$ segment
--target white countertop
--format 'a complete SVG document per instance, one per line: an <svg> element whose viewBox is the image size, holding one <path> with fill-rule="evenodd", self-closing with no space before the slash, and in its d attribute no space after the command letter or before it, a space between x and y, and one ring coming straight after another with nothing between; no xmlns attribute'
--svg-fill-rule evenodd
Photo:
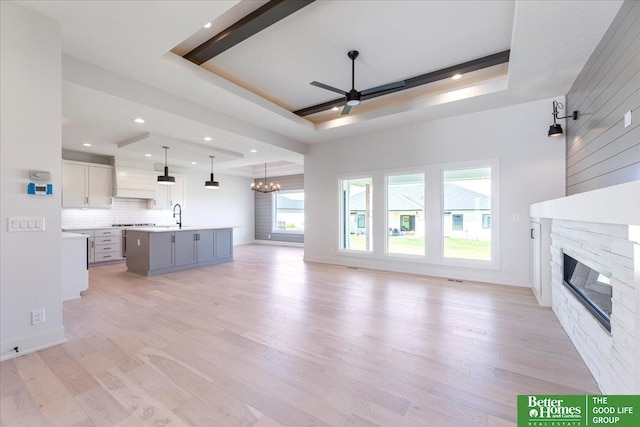
<svg viewBox="0 0 640 427"><path fill-rule="evenodd" d="M108 225L104 225L106 226L83 227L62 227L62 231L65 232L71 231L72 232L75 230L88 230L109 229L113 229L115 230L122 229L122 227L115 227Z"/></svg>
<svg viewBox="0 0 640 427"><path fill-rule="evenodd" d="M67 232L62 232L62 238L63 240L70 239L85 239L89 237L89 235L77 233Z"/></svg>
<svg viewBox="0 0 640 427"><path fill-rule="evenodd" d="M184 231L209 230L235 228L238 228L238 226L184 226L180 228L177 226L166 227L160 226L153 227L132 227L127 229L133 231L137 231L153 233Z"/></svg>

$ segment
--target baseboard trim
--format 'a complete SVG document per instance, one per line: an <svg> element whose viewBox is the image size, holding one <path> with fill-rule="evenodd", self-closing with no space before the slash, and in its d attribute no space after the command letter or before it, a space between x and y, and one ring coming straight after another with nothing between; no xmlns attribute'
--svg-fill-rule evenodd
<svg viewBox="0 0 640 427"><path fill-rule="evenodd" d="M305 252L303 259L306 262L313 262L340 266L345 267L353 267L366 269L409 274L482 283L531 288L530 284L515 277L503 277L488 270L458 269L447 266L436 266L414 263L402 263L396 262L390 263L389 261L377 259L363 259L355 257L346 257L309 255Z"/></svg>
<svg viewBox="0 0 640 427"><path fill-rule="evenodd" d="M0 362L31 353L66 342L64 326L37 334L21 338L0 344ZM19 353L14 350L15 346L19 348Z"/></svg>
<svg viewBox="0 0 640 427"><path fill-rule="evenodd" d="M271 240L254 240L255 245L256 244L273 245L282 246L299 247L304 248L304 243L292 242L279 241Z"/></svg>

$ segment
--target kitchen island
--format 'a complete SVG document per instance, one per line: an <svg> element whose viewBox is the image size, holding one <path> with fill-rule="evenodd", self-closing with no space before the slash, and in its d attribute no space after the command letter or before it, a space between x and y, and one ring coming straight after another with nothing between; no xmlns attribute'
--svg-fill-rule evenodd
<svg viewBox="0 0 640 427"><path fill-rule="evenodd" d="M233 228L185 227L181 228L173 227L152 227L127 230L126 253L126 265L129 272L146 276L152 276L233 261Z"/></svg>

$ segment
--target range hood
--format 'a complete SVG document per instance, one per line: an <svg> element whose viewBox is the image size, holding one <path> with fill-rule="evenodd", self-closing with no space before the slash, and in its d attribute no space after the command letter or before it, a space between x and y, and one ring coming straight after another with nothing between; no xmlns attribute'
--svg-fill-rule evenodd
<svg viewBox="0 0 640 427"><path fill-rule="evenodd" d="M156 172L151 170L114 165L114 184L113 191L114 197L127 198L152 199L156 199Z"/></svg>

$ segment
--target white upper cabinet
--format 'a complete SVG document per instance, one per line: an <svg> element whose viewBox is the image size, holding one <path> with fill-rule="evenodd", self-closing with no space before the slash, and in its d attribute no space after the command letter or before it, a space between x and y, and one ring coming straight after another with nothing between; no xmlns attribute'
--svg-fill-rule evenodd
<svg viewBox="0 0 640 427"><path fill-rule="evenodd" d="M175 177L175 185L167 185L157 184L156 189L156 197L152 207L156 209L168 210L172 209L175 204L180 204L184 209L185 199L184 195L185 191L185 177L178 175L171 175Z"/></svg>
<svg viewBox="0 0 640 427"><path fill-rule="evenodd" d="M62 170L62 208L109 208L112 206L113 166L87 164L79 162L63 161Z"/></svg>

